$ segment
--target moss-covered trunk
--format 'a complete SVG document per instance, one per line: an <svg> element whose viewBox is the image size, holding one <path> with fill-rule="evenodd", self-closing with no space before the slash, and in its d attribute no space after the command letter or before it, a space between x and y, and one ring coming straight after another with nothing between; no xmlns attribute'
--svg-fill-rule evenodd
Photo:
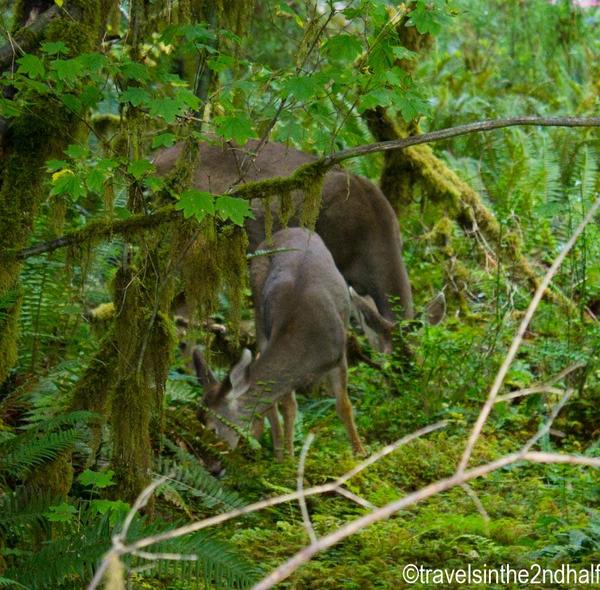
<svg viewBox="0 0 600 590"><path fill-rule="evenodd" d="M44 188L45 173L44 166L47 159L62 152L77 133L80 122L68 109L44 95L29 95L30 108L12 121L3 138L3 157L0 163L0 384L4 381L17 360L18 325L21 303L21 294L19 288L19 278L21 263L12 259L2 259L2 252L10 248L20 248L26 245L31 233L35 216L46 195ZM62 41L70 48L72 56L95 49L104 28L104 19L113 0L72 0L64 5L68 12L62 12L47 25L41 36L42 41ZM24 12L26 3L20 1L15 8L15 21L17 25L24 24L30 16ZM52 1L39 3L43 9L53 5Z"/></svg>
<svg viewBox="0 0 600 590"><path fill-rule="evenodd" d="M444 215L448 215L469 235L479 232L487 242L508 259L517 278L526 282L532 291L538 287L541 279L522 251L521 239L515 234L503 234L499 223L492 212L488 209L480 195L434 154L433 150L427 143L400 150L384 152L384 163L380 180L382 190L399 216L413 201L415 184L424 187L430 199L444 207ZM372 134L378 142L404 138L419 132L418 125L394 119L382 107L366 111L363 116ZM433 44L429 34L420 35L414 27L406 27L407 14L396 27L404 46L415 52L426 50ZM572 309L572 302L559 292L547 289L546 297L568 309ZM449 257L447 273L453 274L456 263L455 257ZM399 64L410 73L414 70L414 63L403 61Z"/></svg>

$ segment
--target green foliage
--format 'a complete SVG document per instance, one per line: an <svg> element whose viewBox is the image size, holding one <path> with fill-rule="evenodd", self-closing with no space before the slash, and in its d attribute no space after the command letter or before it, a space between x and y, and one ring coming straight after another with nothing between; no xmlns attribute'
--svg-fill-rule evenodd
<svg viewBox="0 0 600 590"><path fill-rule="evenodd" d="M240 229L252 214L247 200L190 189L196 141L236 142L244 160L249 139L267 136L320 154L370 141L363 114L379 107L423 130L512 115L596 114L598 103L598 11L580 12L566 2L455 2L358 0L345 3L268 2L247 30L227 31L234 4L219 2L215 18L184 18L185 2L174 3L167 14L149 2L152 19L136 53L124 34L78 55L72 38L46 40L37 51L18 55L13 71L3 72L0 112L32 144L49 140L23 120L39 121L38 100L65 110L83 125L45 162L18 161L27 172L11 199L44 178L36 204L32 242L51 240L63 232L175 203L186 223L98 244L92 239L83 246L27 259L20 273L20 285L0 294L0 333L14 336L15 309L21 308L18 360L9 382L0 389L0 587L79 588L88 582L131 505L118 497L119 475L106 466L114 452L114 422L107 418L113 388L104 352L130 345L160 357L142 366L151 386L130 387L124 434L130 436L139 390L152 397L153 410L145 415L156 461L147 466L154 476L167 476L148 515L134 519L131 540L296 488L296 462L274 463L269 447L252 448L248 434L237 452L221 455L195 415L201 392L193 380L169 370L170 345L168 306L183 282L203 295L192 304L215 312L219 322L229 314L251 317L243 298L246 241ZM348 489L380 506L450 473L531 294L505 270L498 244L485 244L476 226L467 239L431 200L424 187L414 186L413 205L403 215L404 250L418 306L444 287L449 316L442 326L397 327L395 355L351 367L349 386L360 431L371 451L441 417L449 421L447 430L411 444L351 481ZM518 466L472 484L491 519L486 523L463 490L456 489L370 528L309 563L289 581L288 588L397 588L404 563L452 567L470 564L592 563L599 549L597 472L565 466ZM518 239L539 273L552 261L598 192L598 137L584 130L514 128L487 134L474 134L436 145L440 155L480 193L510 239ZM576 361L586 362L585 379L577 377L575 392L541 449L598 456L600 332L590 318L600 312L600 228L591 224L555 282L579 309L575 317L543 302L506 380L504 393L539 383ZM196 555L197 561L126 561L127 568L147 567L131 575L132 588L247 587L307 542L297 505L289 503L150 549ZM330 397L301 394L296 446L309 429L318 435L304 471L308 483L326 482L355 465ZM474 462L490 461L517 448L534 433L556 399L536 394L517 403L496 405L475 451ZM308 502L316 533L323 535L365 513L346 499L331 495ZM119 345L111 338L114 315L100 322L89 310L111 299L117 265L129 271L120 291L136 297L132 308L112 307L136 320L122 323ZM158 176L152 152L183 141L185 158L173 178ZM404 47L396 25L404 9L411 10L403 34L437 36L435 48L417 52ZM305 222L314 222L319 206L319 183L306 185ZM347 168L376 179L380 156L348 162ZM191 317L188 338L220 343L221 334L206 334L203 322ZM72 395L83 389L97 414L71 411ZM76 477L59 493L44 491L66 466ZM224 479L212 478L206 467L217 454L226 467ZM13 351L1 344L0 370L13 365ZM9 208L0 215L19 219L22 210ZM106 127L94 124L95 118L111 121ZM132 373L124 362L119 377ZM88 364L96 381L85 379ZM115 402L114 415L126 411Z"/></svg>

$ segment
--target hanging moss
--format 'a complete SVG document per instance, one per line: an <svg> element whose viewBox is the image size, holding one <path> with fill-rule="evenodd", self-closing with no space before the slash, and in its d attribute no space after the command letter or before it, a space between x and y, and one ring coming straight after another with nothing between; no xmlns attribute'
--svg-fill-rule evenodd
<svg viewBox="0 0 600 590"><path fill-rule="evenodd" d="M279 217L280 222L283 227L287 227L290 220L294 212L293 205L292 192L289 190L285 191L282 191L280 198Z"/></svg>
<svg viewBox="0 0 600 590"><path fill-rule="evenodd" d="M159 441L162 423L162 402L168 370L175 341L175 330L168 316L174 294L174 283L165 270L172 261L159 244L166 238L164 232L157 231L152 241L145 243L146 250L141 259L139 270L131 264L118 270L114 282L114 301L117 314L115 320L115 345L118 355L116 372L117 376L112 402L113 463L118 483L118 495L132 501L148 482L152 462L151 427L153 419L158 427L152 429Z"/></svg>
<svg viewBox="0 0 600 590"><path fill-rule="evenodd" d="M273 220L272 203L270 195L264 201L261 205L263 207L264 217L265 237L266 243L271 243L272 237L273 224Z"/></svg>
<svg viewBox="0 0 600 590"><path fill-rule="evenodd" d="M186 300L189 310L199 317L206 318L217 309L218 301L217 297L221 282L216 226L213 218L207 218L200 224L199 234L187 251L183 260L181 273L186 295ZM182 227L190 227L186 225Z"/></svg>
<svg viewBox="0 0 600 590"><path fill-rule="evenodd" d="M455 253L451 243L454 225L451 219L444 215L434 226L431 230L422 236L422 240L430 243L443 251L447 256L451 256Z"/></svg>
<svg viewBox="0 0 600 590"><path fill-rule="evenodd" d="M18 355L17 346L19 329L18 328L18 323L22 302L22 294L16 294L16 291L7 291L2 294L4 300L0 306L0 382L2 382L16 362Z"/></svg>
<svg viewBox="0 0 600 590"><path fill-rule="evenodd" d="M321 199L323 184L323 176L319 174L316 178L312 178L304 188L304 200L302 206L300 217L300 221L301 225L307 227L312 230L314 230L321 206Z"/></svg>
<svg viewBox="0 0 600 590"><path fill-rule="evenodd" d="M26 484L27 488L50 496L63 497L67 496L71 488L73 481L73 471L71 463L71 452L64 452L51 461L40 466L35 469L27 480Z"/></svg>
<svg viewBox="0 0 600 590"><path fill-rule="evenodd" d="M143 340L144 331L148 326L143 320L148 318L150 311L146 306L146 299L139 275L136 268L119 269L115 277L114 285L117 314L115 325L115 344L118 351L117 374L117 381L112 401L113 465L118 483L119 496L132 500L148 482L151 463L151 453L149 427L154 399L147 375L139 369L138 361Z"/></svg>
<svg viewBox="0 0 600 590"><path fill-rule="evenodd" d="M241 313L244 291L247 285L247 259L246 254L248 246L248 240L246 232L242 227L234 226L227 226L219 235L218 246L220 271L230 306L230 319L232 323L232 337L234 342L239 341Z"/></svg>

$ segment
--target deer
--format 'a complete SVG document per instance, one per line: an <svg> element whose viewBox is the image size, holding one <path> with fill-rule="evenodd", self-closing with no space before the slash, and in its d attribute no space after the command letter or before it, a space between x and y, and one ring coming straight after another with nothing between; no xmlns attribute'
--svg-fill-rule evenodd
<svg viewBox="0 0 600 590"><path fill-rule="evenodd" d="M243 350L240 360L231 370L223 382L219 383L207 366L199 349L194 349L193 358L198 378L204 387L203 404L209 411L207 426L233 450L240 439L238 427L259 434L265 415L270 422L275 456L281 461L285 450L293 457L293 435L297 406L294 393L296 389L326 379L335 395L337 412L346 429L354 454L364 455L364 449L355 424L347 387L346 337L350 311L350 293L344 278L336 267L333 257L319 235L305 228L285 228L273 234L272 239L261 244L258 249L272 248L272 254L258 256L252 259L250 270L251 287L254 306L258 353L254 360L248 348ZM283 429L278 416L278 406L283 416Z"/></svg>
<svg viewBox="0 0 600 590"><path fill-rule="evenodd" d="M410 320L414 318L411 284L402 255L402 241L397 218L385 196L375 184L338 166L330 171L324 177L321 208L316 223L315 230L331 253L337 267L347 283L359 297L368 297L378 314L364 314L365 309L355 305L355 297L351 302L375 335L370 340L373 347L385 352L391 351L392 343L391 333L397 319L394 307L395 300L401 305L401 318ZM288 175L300 166L315 160L313 156L279 143L268 142L255 154L259 142L251 139L243 149L232 144L202 143L199 147L199 154L192 181L194 188L218 194L224 194L239 182L253 181ZM255 218L247 220L245 226L249 239L249 251L254 252L265 238L264 205L258 198L251 203ZM156 153L154 164L158 173L165 176L173 169L184 148L181 143ZM303 197L302 191L295 191L292 196L297 212ZM249 154L253 157L245 173L240 173L243 167L241 160ZM280 229L275 203L273 203L273 231ZM298 226L300 222L297 213L289 220L289 226ZM374 318L384 318L385 322L375 321Z"/></svg>

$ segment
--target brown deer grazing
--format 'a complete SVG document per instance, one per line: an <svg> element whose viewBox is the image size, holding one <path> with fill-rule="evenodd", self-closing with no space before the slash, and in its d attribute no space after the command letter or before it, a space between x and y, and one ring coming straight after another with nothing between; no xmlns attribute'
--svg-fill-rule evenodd
<svg viewBox="0 0 600 590"><path fill-rule="evenodd" d="M371 297L379 314L391 322L395 321L391 298L397 299L401 306L403 318L410 319L414 317L411 287L402 255L402 245L398 223L394 212L384 195L374 183L337 167L326 174L324 181L321 207L315 229L333 256L337 267L347 282L357 294ZM250 141L243 149L202 143L193 181L195 188L219 194L224 193L240 179L240 166L245 154L252 153L259 142ZM241 181L252 181L288 175L301 165L314 160L312 156L281 144L267 143L251 163ZM246 222L252 252L265 238L264 215L261 202L252 202L255 218ZM167 174L173 167L182 150L182 143L157 154L154 162L159 174ZM380 350L391 350L391 334L387 324L370 326L378 335ZM294 205L298 208L303 197L301 191L293 194ZM289 226L298 226L298 215L290 220ZM277 215L273 215L275 232L278 228ZM368 325L370 319L363 318Z"/></svg>
<svg viewBox="0 0 600 590"><path fill-rule="evenodd" d="M263 416L267 416L271 424L274 451L277 457L283 457L283 442L289 454L293 454L293 428L296 412L295 389L327 377L335 395L337 413L345 426L355 454L365 454L355 425L347 389L346 332L350 310L350 298L348 288L320 236L306 229L288 228L275 233L267 247L287 250L252 259L250 270L259 354L254 361L249 350L244 348L242 356L223 383L218 383L206 365L199 351L194 350L194 361L199 379L205 387L204 404L211 411L207 424L234 449L240 436L228 423L247 429L262 422ZM282 431L277 410L279 404L285 425Z"/></svg>

